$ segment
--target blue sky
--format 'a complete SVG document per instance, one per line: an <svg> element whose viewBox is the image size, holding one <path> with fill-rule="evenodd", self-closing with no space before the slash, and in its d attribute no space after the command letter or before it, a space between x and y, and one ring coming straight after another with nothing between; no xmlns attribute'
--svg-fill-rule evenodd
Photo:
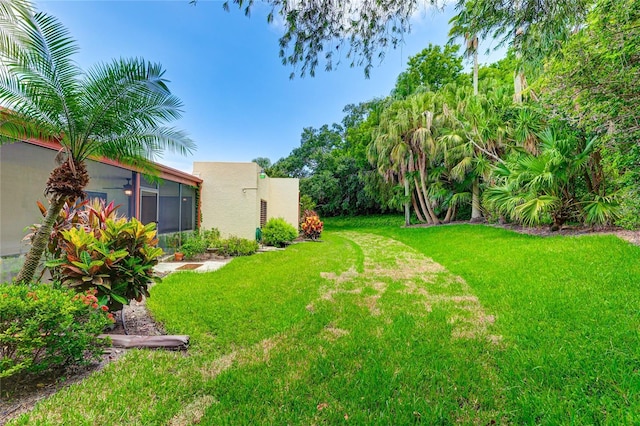
<svg viewBox="0 0 640 426"><path fill-rule="evenodd" d="M336 71L326 72L320 66L315 77L288 79L293 68L282 65L277 51L281 27L266 22L267 7L257 1L250 19L236 9L226 12L222 8L222 1L200 1L194 6L186 0L156 1L47 1L35 1L36 8L56 16L69 30L82 49L75 59L85 69L96 63L120 57L140 57L163 64L172 91L184 102L184 115L175 125L188 132L199 148L193 156L185 157L167 154L158 162L191 173L193 161L250 161L257 157L268 157L274 162L299 145L302 129L341 121L345 105L388 95L394 85L397 75L404 70L409 57L419 52L430 43L443 44L447 41L448 19L452 14L424 10L414 19L412 32L406 35L402 48L388 51L384 61L372 69L370 79L365 79L363 69L341 64ZM481 57L481 62L489 62L488 58Z"/></svg>

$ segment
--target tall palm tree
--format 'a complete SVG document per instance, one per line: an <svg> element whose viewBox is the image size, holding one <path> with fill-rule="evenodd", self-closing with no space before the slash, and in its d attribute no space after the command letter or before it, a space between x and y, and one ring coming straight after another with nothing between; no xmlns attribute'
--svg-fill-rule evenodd
<svg viewBox="0 0 640 426"><path fill-rule="evenodd" d="M473 95L468 87L448 86L443 93L445 100L445 115L447 119L446 130L441 138L446 161L450 170L449 175L457 181L471 180L472 221L478 221L482 220L481 203L481 182L489 177L492 164L502 161L501 157L509 131L505 118L501 112L511 101L507 91L500 87L497 82L493 82L493 91L487 94Z"/></svg>
<svg viewBox="0 0 640 426"><path fill-rule="evenodd" d="M7 49L7 42L0 46L0 105L5 109L0 126L0 132L4 140L23 140L29 138L40 138L58 142L62 147L56 158L59 164L52 172L46 184L45 193L51 202L43 223L33 240L24 265L16 279L19 283L32 281L48 240L51 227L66 200L85 197L83 190L90 180L84 163L91 157L103 157L117 160L150 173L154 171L152 159L166 148L184 155L196 147L185 133L165 124L180 117L182 104L168 89L161 65L147 62L140 58L115 60L97 65L84 73L72 59L78 48L65 27L55 18L43 13L35 13L28 7L15 11L17 19L13 19L6 13L0 13L10 25L3 27L6 35L20 42Z"/></svg>
<svg viewBox="0 0 640 426"><path fill-rule="evenodd" d="M407 99L393 101L380 115L380 121L374 132L374 140L370 147L369 158L377 164L378 170L388 181L401 183L412 188L412 202L419 220L431 224L441 223L433 206L436 201L434 185L439 177L436 168L443 158L437 142L441 126L442 116L442 103L435 92L424 92L411 95Z"/></svg>
<svg viewBox="0 0 640 426"><path fill-rule="evenodd" d="M463 55L467 58L471 57L473 60L473 78L472 76L474 95L478 95L478 76L479 72L478 55L479 40L478 35L478 31L475 25L473 14L470 11L473 7L470 0L465 2L457 4L458 14L451 18L449 22L451 26L449 33L451 43L456 37L463 37L465 42Z"/></svg>
<svg viewBox="0 0 640 426"><path fill-rule="evenodd" d="M500 40L500 44L513 46L517 60L517 67L514 73L514 100L517 104L522 102L522 96L527 87L525 68L530 72L534 69L541 70L544 58L555 52L558 47L578 25L582 24L593 2L592 0L566 0L562 1L552 0L458 0L457 5L464 8L470 17L476 30L482 38L490 37Z"/></svg>

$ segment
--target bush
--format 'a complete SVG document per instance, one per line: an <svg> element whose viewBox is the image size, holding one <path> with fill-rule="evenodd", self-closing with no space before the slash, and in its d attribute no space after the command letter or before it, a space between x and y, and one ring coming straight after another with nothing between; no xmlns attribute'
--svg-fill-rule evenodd
<svg viewBox="0 0 640 426"><path fill-rule="evenodd" d="M191 259L197 255L205 253L208 248L213 248L217 247L220 240L220 231L215 228L208 230L197 230L189 234L182 233L182 244L179 249L187 259Z"/></svg>
<svg viewBox="0 0 640 426"><path fill-rule="evenodd" d="M208 247L206 240L202 239L199 235L192 235L183 243L180 249L186 259L191 259L195 256L199 254L205 253Z"/></svg>
<svg viewBox="0 0 640 426"><path fill-rule="evenodd" d="M221 236L220 232L217 228L213 228L209 230L202 230L199 232L202 236L202 237L207 243L207 247L215 247L215 246L218 242L219 241Z"/></svg>
<svg viewBox="0 0 640 426"><path fill-rule="evenodd" d="M104 342L96 337L107 325L113 322L113 315L106 312L106 307L98 304L95 290L91 290L87 293L79 294L67 289L56 288L52 285L43 284L30 286L2 283L0 287L0 379L22 372L40 372L58 366L84 363L100 356Z"/></svg>
<svg viewBox="0 0 640 426"><path fill-rule="evenodd" d="M268 220L262 229L263 244L279 247L283 247L294 240L298 235L297 229L282 218L273 218Z"/></svg>
<svg viewBox="0 0 640 426"><path fill-rule="evenodd" d="M117 210L121 205L116 205L113 201L107 204L104 200L97 198L90 200L88 199L78 203L67 201L61 210L51 230L49 241L45 254L45 259L49 260L54 259L59 259L63 254L61 243L63 231L68 231L74 228L82 228L88 232L103 227L105 222L109 219L118 219L122 217L117 215ZM32 241L41 224L35 224L31 226L31 231L24 239ZM37 204L42 216L46 218L47 209L39 200ZM58 271L51 270L52 275ZM60 277L53 275L55 280Z"/></svg>
<svg viewBox="0 0 640 426"><path fill-rule="evenodd" d="M316 212L312 210L305 210L301 223L301 229L305 238L309 239L316 240L320 237L323 230L323 222L319 218Z"/></svg>
<svg viewBox="0 0 640 426"><path fill-rule="evenodd" d="M63 217L52 238L50 254L53 258L45 263L52 270L52 276L66 286L82 292L95 287L101 304L107 305L112 310L119 310L132 299L141 300L143 296L149 297L148 286L153 281L160 281L153 269L164 252L157 245L155 223L143 224L136 219L116 218L112 204L106 205L96 202L92 205L87 205L79 212L73 212L70 208L65 214L76 219L74 223Z"/></svg>
<svg viewBox="0 0 640 426"><path fill-rule="evenodd" d="M217 247L215 247L220 255L229 256L246 256L254 254L259 249L259 244L255 241L237 237L235 236L231 236L227 239L218 241Z"/></svg>

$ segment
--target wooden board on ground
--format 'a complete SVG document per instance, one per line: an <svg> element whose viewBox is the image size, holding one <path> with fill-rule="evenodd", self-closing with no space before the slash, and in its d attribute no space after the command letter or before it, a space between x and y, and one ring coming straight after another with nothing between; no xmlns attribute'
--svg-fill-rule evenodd
<svg viewBox="0 0 640 426"><path fill-rule="evenodd" d="M124 348L157 348L179 350L186 350L189 343L189 335L169 335L151 336L129 335L117 335L101 334L99 338L110 338L113 347Z"/></svg>

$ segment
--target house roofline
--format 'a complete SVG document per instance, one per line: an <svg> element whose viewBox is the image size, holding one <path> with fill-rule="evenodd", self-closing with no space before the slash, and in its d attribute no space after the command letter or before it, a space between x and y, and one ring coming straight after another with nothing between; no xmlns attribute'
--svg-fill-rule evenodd
<svg viewBox="0 0 640 426"><path fill-rule="evenodd" d="M159 172L159 178L168 180L192 186L200 186L203 181L202 179L196 176L170 167L165 165L153 162L153 163ZM23 142L49 149L59 151L62 147L58 142L35 139L30 139L26 140L23 140ZM142 173L141 170L133 166L125 165L117 161L101 157L92 157L92 159L101 163L133 171Z"/></svg>

